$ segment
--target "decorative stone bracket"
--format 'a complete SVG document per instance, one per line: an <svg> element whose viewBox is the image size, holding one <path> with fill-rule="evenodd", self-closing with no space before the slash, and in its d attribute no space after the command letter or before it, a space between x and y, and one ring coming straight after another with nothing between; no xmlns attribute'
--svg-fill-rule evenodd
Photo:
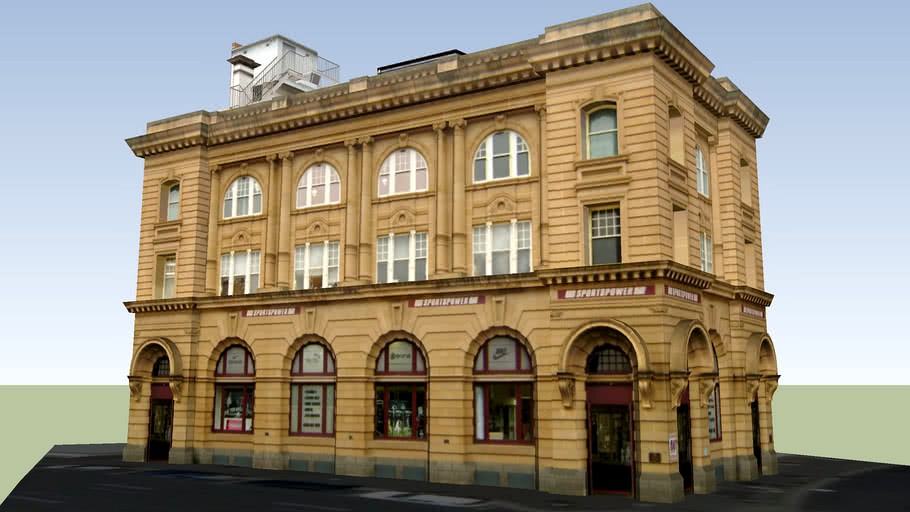
<svg viewBox="0 0 910 512"><path fill-rule="evenodd" d="M564 408L572 408L574 402L575 390L575 382L574 375L570 372L557 372L558 388L561 396L562 402Z"/></svg>
<svg viewBox="0 0 910 512"><path fill-rule="evenodd" d="M180 402L182 395L181 396L183 382L179 380L170 380L169 385L173 398L174 402Z"/></svg>
<svg viewBox="0 0 910 512"><path fill-rule="evenodd" d="M765 387L765 396L766 400L770 403L776 390L778 387L778 382L779 376L775 375L776 376L763 377L762 381Z"/></svg>
<svg viewBox="0 0 910 512"><path fill-rule="evenodd" d="M682 394L685 390L689 382L687 373L683 372L675 372L671 375L670 384L671 400L674 408L680 406Z"/></svg>
<svg viewBox="0 0 910 512"><path fill-rule="evenodd" d="M642 408L649 409L652 407L652 398L653 394L652 381L652 374L643 372L638 374L638 381L639 403Z"/></svg>
<svg viewBox="0 0 910 512"><path fill-rule="evenodd" d="M137 378L133 377L129 377L129 383L130 395L133 400L137 402L141 401L142 393L142 381Z"/></svg>
<svg viewBox="0 0 910 512"><path fill-rule="evenodd" d="M747 386L746 403L747 405L751 404L756 397L757 392L762 381L756 376L747 376Z"/></svg>
<svg viewBox="0 0 910 512"><path fill-rule="evenodd" d="M701 401L701 408L707 408L709 399L715 388L718 382L718 376L705 376L699 382L699 389Z"/></svg>

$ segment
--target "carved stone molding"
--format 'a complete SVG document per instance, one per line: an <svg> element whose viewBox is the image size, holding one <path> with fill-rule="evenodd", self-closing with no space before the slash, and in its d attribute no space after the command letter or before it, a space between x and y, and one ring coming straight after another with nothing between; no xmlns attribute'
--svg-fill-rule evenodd
<svg viewBox="0 0 910 512"><path fill-rule="evenodd" d="M752 403L752 402L756 397L756 393L758 390L761 382L758 378L752 377L747 377L747 392L746 401L747 405Z"/></svg>
<svg viewBox="0 0 910 512"><path fill-rule="evenodd" d="M220 166L216 164L209 167L209 171L212 175L220 170Z"/></svg>
<svg viewBox="0 0 910 512"><path fill-rule="evenodd" d="M652 380L652 376L649 374L639 374L638 379L639 403L642 408L648 409L652 408L653 393Z"/></svg>
<svg viewBox="0 0 910 512"><path fill-rule="evenodd" d="M172 380L168 383L175 402L180 402L182 396L182 392L183 382L178 380Z"/></svg>
<svg viewBox="0 0 910 512"><path fill-rule="evenodd" d="M494 123L497 130L501 130L505 128L507 118L505 114L500 114L495 117Z"/></svg>
<svg viewBox="0 0 910 512"><path fill-rule="evenodd" d="M699 390L701 401L701 408L707 408L709 398L713 392L718 382L717 377L703 377L699 382Z"/></svg>
<svg viewBox="0 0 910 512"><path fill-rule="evenodd" d="M131 398L136 402L140 402L142 395L142 382L138 380L130 380L129 384L130 394Z"/></svg>
<svg viewBox="0 0 910 512"><path fill-rule="evenodd" d="M569 372L557 372L558 385L563 407L566 408L572 408L574 402L575 392L575 382L574 375Z"/></svg>
<svg viewBox="0 0 910 512"><path fill-rule="evenodd" d="M546 117L547 112L547 108L545 104L537 104L533 106L535 111L541 119L545 119Z"/></svg>
<svg viewBox="0 0 910 512"><path fill-rule="evenodd" d="M448 121L449 126L457 130L463 130L466 126L466 120L464 119L455 119L457 120L452 120Z"/></svg>
<svg viewBox="0 0 910 512"><path fill-rule="evenodd" d="M437 122L433 123L432 128L435 132L441 132L445 130L447 126L446 122Z"/></svg>
<svg viewBox="0 0 910 512"><path fill-rule="evenodd" d="M273 153L273 154L266 155L265 160L270 163L278 159L278 155L277 153Z"/></svg>
<svg viewBox="0 0 910 512"><path fill-rule="evenodd" d="M687 374L676 374L670 378L670 395L673 407L678 407L680 406L682 394L685 390L689 383Z"/></svg>
<svg viewBox="0 0 910 512"><path fill-rule="evenodd" d="M353 149L357 144L358 143L357 139L348 139L344 141L344 145L349 148Z"/></svg>
<svg viewBox="0 0 910 512"><path fill-rule="evenodd" d="M357 140L357 143L366 146L373 143L373 137L369 136L364 136L366 137L362 137Z"/></svg>
<svg viewBox="0 0 910 512"><path fill-rule="evenodd" d="M771 378L763 378L763 382L765 387L765 398L769 404L772 400L773 396L777 389L778 385L777 376Z"/></svg>
<svg viewBox="0 0 910 512"><path fill-rule="evenodd" d="M324 150L321 148L319 148L315 150L314 155L316 160L320 160L322 159L324 154Z"/></svg>
<svg viewBox="0 0 910 512"><path fill-rule="evenodd" d="M289 160L293 159L295 153L291 152L281 152L283 153L279 153L278 157L283 160Z"/></svg>
<svg viewBox="0 0 910 512"><path fill-rule="evenodd" d="M398 138L398 142L399 148L403 148L407 147L409 138L409 135L406 133L401 133Z"/></svg>

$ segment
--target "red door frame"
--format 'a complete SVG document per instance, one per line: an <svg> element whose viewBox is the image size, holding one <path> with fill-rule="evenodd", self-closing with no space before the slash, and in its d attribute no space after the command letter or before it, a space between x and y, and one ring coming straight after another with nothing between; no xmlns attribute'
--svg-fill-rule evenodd
<svg viewBox="0 0 910 512"><path fill-rule="evenodd" d="M632 383L613 384L587 383L586 388L586 425L588 452L587 457L587 479L589 494L604 494L635 495L636 485L635 473L636 469L635 459L636 445L633 412L633 392ZM592 419L591 412L592 405L616 405L628 407L629 415L631 488L630 492L598 490L593 489L593 474L591 457L592 449L591 423Z"/></svg>
<svg viewBox="0 0 910 512"><path fill-rule="evenodd" d="M167 462L164 460L150 459L151 446L151 435L153 427L153 422L154 402L171 401L170 410L170 423L171 437L173 430L173 418L174 414L173 399L173 394L168 383L152 383L149 404L148 427L148 435L146 445L146 461L151 462L155 461L160 462ZM172 438L169 444L169 449L172 445L173 441Z"/></svg>

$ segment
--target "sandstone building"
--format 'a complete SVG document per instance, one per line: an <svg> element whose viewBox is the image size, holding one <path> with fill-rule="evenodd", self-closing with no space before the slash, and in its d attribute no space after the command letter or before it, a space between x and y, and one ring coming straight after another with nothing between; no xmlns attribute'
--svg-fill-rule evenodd
<svg viewBox="0 0 910 512"><path fill-rule="evenodd" d="M750 479L777 472L770 403L778 378L774 345L766 330L765 310L773 297L764 291L756 145L769 120L730 79L711 77L713 64L654 7L648 4L546 28L539 37L474 53L450 52L382 68L377 75L337 83L308 74L306 89L254 77L259 63L237 45L233 55L232 95L259 84L257 93L220 112L201 111L149 123L147 133L126 142L145 162L136 300L125 305L135 315L128 442L123 459L226 464L530 488L571 495L613 491L647 501L678 502L686 492L710 493L720 479Z"/></svg>

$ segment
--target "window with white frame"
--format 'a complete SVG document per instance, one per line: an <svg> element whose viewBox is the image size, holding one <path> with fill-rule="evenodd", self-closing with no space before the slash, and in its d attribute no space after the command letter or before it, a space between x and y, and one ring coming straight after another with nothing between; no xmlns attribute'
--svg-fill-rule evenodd
<svg viewBox="0 0 910 512"><path fill-rule="evenodd" d="M338 283L339 275L339 241L326 241L316 243L308 243L296 247L294 268L295 272L295 289L308 289L333 287Z"/></svg>
<svg viewBox="0 0 910 512"><path fill-rule="evenodd" d="M709 273L713 273L713 246L711 238L708 234L703 232L700 236L700 240L701 270Z"/></svg>
<svg viewBox="0 0 910 512"><path fill-rule="evenodd" d="M584 129L586 133L585 138L588 159L594 159L618 155L618 135L617 112L615 104L610 103L593 107L586 113Z"/></svg>
<svg viewBox="0 0 910 512"><path fill-rule="evenodd" d="M405 148L395 151L387 157L380 168L378 188L378 195L381 197L412 192L427 191L427 164L423 156L413 148Z"/></svg>
<svg viewBox="0 0 910 512"><path fill-rule="evenodd" d="M257 292L259 284L260 252L256 251L235 251L221 256L221 295L236 295L253 293Z"/></svg>
<svg viewBox="0 0 910 512"><path fill-rule="evenodd" d="M697 184L697 191L706 197L710 195L710 189L708 163L706 156L702 150L701 146L696 145L696 162Z"/></svg>
<svg viewBox="0 0 910 512"><path fill-rule="evenodd" d="M389 283L425 280L427 276L427 233L412 231L410 233L398 234L391 234L377 238L377 274L376 279L378 283Z"/></svg>
<svg viewBox="0 0 910 512"><path fill-rule="evenodd" d="M484 181L525 176L530 175L529 152L527 145L520 135L513 131L500 131L490 135L482 142L475 153L474 168L474 183L479 183Z"/></svg>
<svg viewBox="0 0 910 512"><path fill-rule="evenodd" d="M262 197L261 188L257 180L250 176L241 176L232 182L225 194L223 211L225 219L261 214L262 209Z"/></svg>
<svg viewBox="0 0 910 512"><path fill-rule="evenodd" d="M591 208L589 216L589 234L590 238L589 251L589 260L591 265L621 263L621 239L620 212L619 208L612 208Z"/></svg>
<svg viewBox="0 0 910 512"><path fill-rule="evenodd" d="M172 184L168 190L167 204L166 221L172 221L177 220L179 216L179 191L180 187L179 184Z"/></svg>
<svg viewBox="0 0 910 512"><path fill-rule="evenodd" d="M531 272L531 222L512 219L511 222L494 224L489 222L485 225L473 227L473 256L474 262L473 275L477 276Z"/></svg>
<svg viewBox="0 0 910 512"><path fill-rule="evenodd" d="M340 202L340 176L334 167L327 163L318 163L309 167L301 177L298 184L297 193L296 208L303 208L327 204L335 204Z"/></svg>
<svg viewBox="0 0 910 512"><path fill-rule="evenodd" d="M170 298L174 297L175 291L176 259L176 255L168 255L163 258L163 263L161 289L160 298Z"/></svg>

